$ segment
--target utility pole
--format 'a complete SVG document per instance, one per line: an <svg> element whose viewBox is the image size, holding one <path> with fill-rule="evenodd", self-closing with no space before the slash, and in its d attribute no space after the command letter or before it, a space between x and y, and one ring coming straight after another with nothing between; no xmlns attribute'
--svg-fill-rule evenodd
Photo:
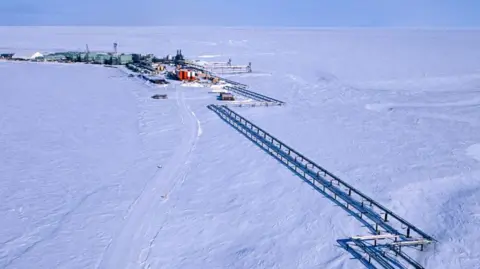
<svg viewBox="0 0 480 269"><path fill-rule="evenodd" d="M85 62L89 62L89 54L90 52L88 44L86 44L86 51Z"/></svg>

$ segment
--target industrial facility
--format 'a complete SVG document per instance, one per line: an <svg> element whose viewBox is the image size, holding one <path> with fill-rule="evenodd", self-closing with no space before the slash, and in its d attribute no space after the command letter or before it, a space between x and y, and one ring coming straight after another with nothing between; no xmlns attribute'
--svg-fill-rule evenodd
<svg viewBox="0 0 480 269"><path fill-rule="evenodd" d="M247 65L232 65L231 58L226 62L210 62L186 60L181 50L177 50L175 57L156 58L153 54L128 54L118 53L118 44L114 43L112 52L91 52L88 45L84 52L58 52L52 53L30 52L21 54L13 53L0 53L0 60L18 61L74 63L97 64L117 68L127 74L129 78L136 79L156 89L163 84L170 84L191 87L208 87L212 89L211 93L217 94L217 103L206 106L229 125L282 164L286 168L306 182L317 192L330 200L361 223L373 235L357 236L337 240L338 244L363 263L369 265L379 264L385 268L411 268L424 269L414 258L419 254L412 257L413 250L423 251L428 245L436 243L435 239L370 197L297 151L228 107L233 106L243 107L272 106L284 106L284 102L251 90L247 85L221 77L220 74L252 73L251 62ZM150 97L156 100L169 99L166 93L156 93ZM166 92L171 88L165 87Z"/></svg>
<svg viewBox="0 0 480 269"><path fill-rule="evenodd" d="M112 67L124 66L129 72L129 77L136 77L155 85L161 85L170 84L169 80L180 82L182 85L196 87L208 87L215 88L212 92L218 93L217 100L222 101L230 101L241 102L241 106L251 102L259 105L263 104L267 105L282 104L276 100L262 97L255 93L247 90L243 85L218 76L218 74L233 74L248 73L252 72L251 63L247 65L233 65L231 59L225 62L210 62L195 60L187 60L183 55L181 50L177 50L175 55L172 57L168 55L162 58L157 57L152 54L143 55L136 53L127 54L118 52L118 43L113 43L112 50L108 52L102 51L91 51L87 43L84 51L71 51L47 53L32 51L28 52L24 51L22 53L0 52L0 60L19 61L44 62L97 64Z"/></svg>
<svg viewBox="0 0 480 269"><path fill-rule="evenodd" d="M135 59L141 60L141 55L118 53L117 49L119 44L115 43L113 45L113 51L109 52L98 52L90 51L89 47L87 44L85 51L72 51L48 53L36 52L28 52L24 51L17 53L8 52L0 54L0 59L6 60L21 61L48 62L73 63L89 63L94 64L117 65L125 65L129 63L133 63Z"/></svg>

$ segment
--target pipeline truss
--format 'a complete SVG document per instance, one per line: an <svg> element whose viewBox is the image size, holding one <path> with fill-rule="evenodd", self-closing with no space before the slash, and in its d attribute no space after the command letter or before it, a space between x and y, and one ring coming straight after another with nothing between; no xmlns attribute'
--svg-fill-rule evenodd
<svg viewBox="0 0 480 269"><path fill-rule="evenodd" d="M230 101L226 104L222 104L223 106L232 107L243 107L243 108L247 107L251 108L258 107L265 107L278 106L281 104L269 102L261 102L257 101L253 102L249 101Z"/></svg>
<svg viewBox="0 0 480 269"><path fill-rule="evenodd" d="M216 62L208 63L208 65L202 65L197 63L193 61L186 60L185 65L189 67L206 73L213 74L213 73L220 74L233 74L252 73L252 67L250 62L248 65L232 65L231 60L227 62Z"/></svg>
<svg viewBox="0 0 480 269"><path fill-rule="evenodd" d="M239 94L257 101L267 103L271 105L276 105L281 106L285 104L285 102L266 96L246 89L241 87L230 86L226 86L225 89L232 92Z"/></svg>
<svg viewBox="0 0 480 269"><path fill-rule="evenodd" d="M232 80L217 76L213 76L217 78L218 78L218 79L235 86L235 87L244 88L242 89L247 89L248 87L248 85L237 82Z"/></svg>
<svg viewBox="0 0 480 269"><path fill-rule="evenodd" d="M209 75L210 76L226 82L237 87L246 88L248 88L248 85L244 84L231 80L218 76L217 73L212 70L209 70L204 67L204 66L196 64L190 61L185 64L185 66L188 68L202 72Z"/></svg>
<svg viewBox="0 0 480 269"><path fill-rule="evenodd" d="M423 251L426 246L436 242L434 238L363 193L314 162L226 106L213 105L207 107L243 135L256 144L263 150L272 156L322 194L338 205L362 223L368 228L373 235L359 236L338 240L338 244L370 268L405 268L408 263L409 268L424 269L421 265L408 255L415 249ZM361 253L366 254L368 258L364 258Z"/></svg>

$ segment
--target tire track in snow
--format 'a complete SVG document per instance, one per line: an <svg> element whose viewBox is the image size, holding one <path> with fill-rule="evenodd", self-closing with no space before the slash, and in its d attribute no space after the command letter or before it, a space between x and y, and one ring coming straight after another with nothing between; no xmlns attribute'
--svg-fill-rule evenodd
<svg viewBox="0 0 480 269"><path fill-rule="evenodd" d="M185 105L185 102L182 102L186 109L188 110L195 120L197 125L197 136L191 148L185 161L185 168L179 179L175 182L172 188L165 194L164 199L164 203L168 201L170 196L175 190L179 186L183 185L188 175L191 170L190 162L191 153L195 150L197 142L203 132L200 121L196 116L196 114L192 111L190 107ZM163 224L160 226L150 242L147 253L145 257L141 263L141 269L147 269L151 268L149 261L150 255L153 248L156 240L160 232L163 228L167 220L164 220ZM165 214L166 218L171 214L171 210L170 207ZM183 95L182 91L182 100L184 100Z"/></svg>
<svg viewBox="0 0 480 269"><path fill-rule="evenodd" d="M170 195L179 185L183 184L189 170L189 159L202 132L199 122L195 115L186 104L183 91L176 90L177 104L180 114L182 125L186 129L180 143L176 148L175 152L153 180L150 181L127 216L120 232L112 241L110 245L99 262L97 268L113 269L120 268L149 268L148 260L155 241L162 227L161 224L166 222L163 220L168 216L169 210L161 210Z"/></svg>
<svg viewBox="0 0 480 269"><path fill-rule="evenodd" d="M203 132L200 121L199 120L194 112L190 110L191 112L191 113L196 120L197 124L197 137L200 137L201 136Z"/></svg>
<svg viewBox="0 0 480 269"><path fill-rule="evenodd" d="M187 176L190 171L191 167L190 166L190 161L191 153L195 150L197 142L203 131L201 127L201 124L195 113L194 113L188 105L186 105L184 101L182 103L182 104L187 111L188 111L191 116L194 121L195 119L196 125L197 135L192 144L184 163L186 167L178 180L176 181L175 182L171 189L164 195L164 202L168 201L168 199L171 193L175 190L178 185L182 185L184 183ZM185 100L184 97L183 90L181 94L182 96L182 100ZM182 119L183 121L183 116Z"/></svg>

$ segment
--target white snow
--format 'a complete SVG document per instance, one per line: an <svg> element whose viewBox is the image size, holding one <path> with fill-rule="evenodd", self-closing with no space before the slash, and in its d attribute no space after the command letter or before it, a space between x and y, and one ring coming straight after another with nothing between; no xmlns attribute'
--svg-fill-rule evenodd
<svg viewBox="0 0 480 269"><path fill-rule="evenodd" d="M19 52L14 54L13 58L17 59L32 60L38 58L43 57L43 54L39 52L31 52L23 50L22 50Z"/></svg>
<svg viewBox="0 0 480 269"><path fill-rule="evenodd" d="M480 144L476 144L469 146L467 149L467 154L471 157L479 161L480 161Z"/></svg>
<svg viewBox="0 0 480 269"><path fill-rule="evenodd" d="M34 53L31 57L31 59L35 59L38 58L43 57L43 54L39 52Z"/></svg>
<svg viewBox="0 0 480 269"><path fill-rule="evenodd" d="M203 55L197 56L200 58L217 58L222 56L223 55L218 55L219 54L215 55ZM206 63L205 61L204 63Z"/></svg>
<svg viewBox="0 0 480 269"><path fill-rule="evenodd" d="M361 264L337 245L336 240L368 232L360 223L326 199L206 108L216 97L206 91L171 85L164 88L148 87L140 80L128 77L119 70L88 65L68 65L0 62L0 212L0 268L276 268L362 268ZM285 107L237 108L238 112L436 238L440 242L434 247L413 257L428 268L480 268L479 219L480 181L479 142L480 30L397 30L268 29L150 28L0 27L0 50L82 50L86 41L94 50L109 50L113 41L118 41L121 50L167 55L180 48L185 55L228 55L236 63L252 63L257 72L270 75L231 76L233 80L248 84L250 89L286 102ZM168 100L157 100L150 98L154 93L168 93Z"/></svg>
<svg viewBox="0 0 480 269"><path fill-rule="evenodd" d="M214 93L227 93L228 91L222 88L213 88L213 85L212 87L213 89L209 92Z"/></svg>
<svg viewBox="0 0 480 269"><path fill-rule="evenodd" d="M186 83L182 83L181 86L185 87L198 88L205 87L201 84L196 82L190 82Z"/></svg>
<svg viewBox="0 0 480 269"><path fill-rule="evenodd" d="M199 120L196 115L192 110L191 113L195 119L197 123L197 137L200 137L202 135L203 131L202 129L200 120Z"/></svg>
<svg viewBox="0 0 480 269"><path fill-rule="evenodd" d="M9 82L2 87L0 113L1 130L0 137L2 167L0 171L1 206L2 218L1 225L0 268L53 268L57 267L80 268L93 268L106 247L119 230L119 225L128 214L144 185L157 174L156 164L165 163L176 144L174 137L181 129L177 117L161 115L169 110L147 99L147 93L136 93L136 89L141 88L148 92L141 84L121 76L119 71L98 66L74 65L69 66L2 62L1 80ZM154 133L163 129L172 129L164 133ZM146 94L143 99L135 95Z"/></svg>

